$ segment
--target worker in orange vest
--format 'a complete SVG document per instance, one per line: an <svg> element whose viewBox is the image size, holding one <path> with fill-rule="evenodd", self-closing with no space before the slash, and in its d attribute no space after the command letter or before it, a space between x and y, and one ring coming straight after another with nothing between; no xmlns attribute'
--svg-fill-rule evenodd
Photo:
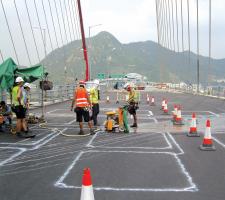
<svg viewBox="0 0 225 200"><path fill-rule="evenodd" d="M74 112L76 112L76 118L78 123L79 121L80 130L79 134L82 135L84 135L83 126L83 118L85 122L88 122L88 125L90 129L90 134L92 135L95 133L93 129L92 128L92 122L91 120L89 111L91 110L91 103L89 98L88 93L85 87L85 81L81 80L79 83L79 84L74 93L74 98L72 102L71 108L71 112L75 106Z"/></svg>

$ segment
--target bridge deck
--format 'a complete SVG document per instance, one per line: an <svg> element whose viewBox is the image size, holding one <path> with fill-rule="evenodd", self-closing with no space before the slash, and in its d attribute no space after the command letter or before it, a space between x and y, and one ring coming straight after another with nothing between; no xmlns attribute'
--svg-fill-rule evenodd
<svg viewBox="0 0 225 200"><path fill-rule="evenodd" d="M225 152L225 122L225 101L187 94L153 92L157 106L153 107L146 104L147 100L143 99L138 112L139 126L136 131L132 130L130 134L98 132L95 136L81 137L64 137L60 133L77 135L78 131L78 126L75 120L75 114L70 111L70 102L61 103L46 107L46 118L48 123L46 127L35 125L31 127L32 131L38 135L33 139L20 139L7 133L0 133L0 192L1 200L43 200L48 199L63 200L80 199L80 194L82 171L84 167L90 167L95 191L95 199L120 200L143 200L156 199L209 200L224 199L225 191L224 192L225 178L224 174L225 164L224 156ZM183 109L183 115L186 125L178 129L173 127L170 121L170 116L161 115L160 106L163 96L169 100L169 108L170 112L174 103L182 104ZM216 148L216 152L202 152L198 148L202 141L205 121L209 117L212 122L212 134ZM189 122L193 111L195 111L199 120L200 138L190 138L186 137ZM101 125L105 119L104 111L112 109L116 109L119 104L115 104L115 94L111 93L110 98L111 102L107 105L103 100L100 105L102 110L99 116ZM41 113L37 108L33 113ZM133 121L129 118L130 123Z"/></svg>

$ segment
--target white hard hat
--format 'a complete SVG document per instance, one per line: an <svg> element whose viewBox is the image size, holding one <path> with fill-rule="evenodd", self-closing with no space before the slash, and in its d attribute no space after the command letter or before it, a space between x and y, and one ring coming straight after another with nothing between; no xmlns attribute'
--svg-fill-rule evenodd
<svg viewBox="0 0 225 200"><path fill-rule="evenodd" d="M31 88L30 84L29 83L25 83L23 87L26 88L26 87Z"/></svg>
<svg viewBox="0 0 225 200"><path fill-rule="evenodd" d="M99 85L99 80L95 79L94 82L96 85Z"/></svg>
<svg viewBox="0 0 225 200"><path fill-rule="evenodd" d="M15 81L17 83L24 82L23 78L21 77L17 77Z"/></svg>

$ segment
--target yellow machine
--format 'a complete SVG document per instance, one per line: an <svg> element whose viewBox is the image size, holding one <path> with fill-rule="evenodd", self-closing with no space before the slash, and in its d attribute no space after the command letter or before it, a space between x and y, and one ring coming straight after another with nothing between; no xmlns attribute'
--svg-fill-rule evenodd
<svg viewBox="0 0 225 200"><path fill-rule="evenodd" d="M116 111L112 111L106 112L107 119L106 119L105 123L105 127L106 131L111 132L126 132L126 133L130 131L127 131L126 127L123 126L125 126L124 121L124 109L125 108L121 107Z"/></svg>

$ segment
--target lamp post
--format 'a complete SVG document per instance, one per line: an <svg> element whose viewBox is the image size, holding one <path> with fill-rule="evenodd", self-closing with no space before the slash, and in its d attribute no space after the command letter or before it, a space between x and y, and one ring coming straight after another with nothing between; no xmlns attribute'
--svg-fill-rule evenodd
<svg viewBox="0 0 225 200"><path fill-rule="evenodd" d="M91 48L91 44L90 40L91 34L91 29L95 27L101 26L103 24L95 24L97 25L93 25L89 26L89 48L90 50ZM91 56L90 51L89 49L89 65L90 75L90 81L91 79L91 73L92 75L91 70L91 59L90 58L91 58L90 54Z"/></svg>
<svg viewBox="0 0 225 200"><path fill-rule="evenodd" d="M45 59L47 55L46 42L46 29L41 27L33 27L31 28L39 30L41 31L42 38L43 38L44 49ZM42 113L41 118L44 122L45 121L44 118L44 92L43 87L44 83L43 78L42 76L42 79L41 92L42 90L41 95L41 103ZM44 75L44 67L43 69L43 77ZM44 35L43 37L42 32L43 30Z"/></svg>

